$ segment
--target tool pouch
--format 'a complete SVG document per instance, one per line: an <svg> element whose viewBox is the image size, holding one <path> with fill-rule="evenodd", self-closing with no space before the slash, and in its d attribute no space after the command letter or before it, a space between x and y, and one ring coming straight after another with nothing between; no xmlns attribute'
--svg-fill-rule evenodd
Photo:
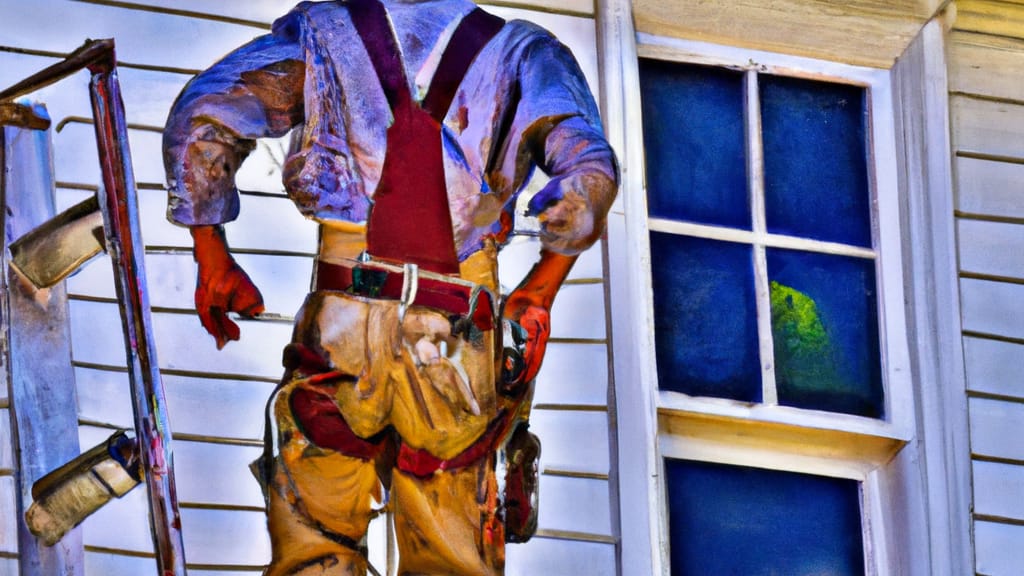
<svg viewBox="0 0 1024 576"><path fill-rule="evenodd" d="M505 541L512 543L522 543L527 541L536 533L537 527L539 496L539 461L541 446L539 438L528 430L530 424L520 420L502 450L505 468L503 508L505 525Z"/></svg>

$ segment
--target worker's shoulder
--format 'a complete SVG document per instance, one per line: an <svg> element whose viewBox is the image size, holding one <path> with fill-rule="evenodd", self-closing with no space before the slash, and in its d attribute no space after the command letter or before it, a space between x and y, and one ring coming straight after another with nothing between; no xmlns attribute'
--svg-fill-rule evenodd
<svg viewBox="0 0 1024 576"><path fill-rule="evenodd" d="M556 57L569 52L567 48L547 29L533 22L519 19L507 20L501 32L493 40L503 45L503 49L509 57L524 58L528 59L536 57L547 58Z"/></svg>

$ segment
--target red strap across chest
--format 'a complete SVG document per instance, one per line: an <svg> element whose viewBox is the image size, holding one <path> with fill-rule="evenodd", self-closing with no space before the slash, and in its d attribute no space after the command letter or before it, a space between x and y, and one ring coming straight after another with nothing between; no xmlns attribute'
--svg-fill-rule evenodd
<svg viewBox="0 0 1024 576"><path fill-rule="evenodd" d="M503 25L502 21L478 9L463 18L445 50L422 107L415 102L410 94L397 42L390 27L384 7L378 0L351 0L349 4L350 16L373 64L385 95L392 109L394 120L387 132L387 147L381 178L375 191L367 228L367 251L375 257L417 265L426 270L444 274L458 274L459 266L449 205L442 153L441 123L462 79L478 52Z"/></svg>

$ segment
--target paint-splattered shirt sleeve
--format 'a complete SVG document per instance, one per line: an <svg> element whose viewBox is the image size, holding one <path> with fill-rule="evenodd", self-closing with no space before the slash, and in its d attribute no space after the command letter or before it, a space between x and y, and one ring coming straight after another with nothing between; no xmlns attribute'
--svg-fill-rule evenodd
<svg viewBox="0 0 1024 576"><path fill-rule="evenodd" d="M551 178L551 182L530 201L530 212L541 217L541 241L545 247L566 254L575 254L589 247L603 232L606 214L617 192L618 170L614 154L604 136L596 104L583 75L570 51L546 31L534 34L521 55L517 78L519 98L502 165L506 173L515 172L518 180L528 174L529 166L535 164Z"/></svg>
<svg viewBox="0 0 1024 576"><path fill-rule="evenodd" d="M238 192L234 180L236 170L254 146L257 138L282 136L303 120L303 97L304 67L300 45L286 17L277 23L272 34L260 37L233 52L189 82L172 107L164 134L164 158L169 188L168 218L173 222L187 226L219 224L236 218L239 210Z"/></svg>

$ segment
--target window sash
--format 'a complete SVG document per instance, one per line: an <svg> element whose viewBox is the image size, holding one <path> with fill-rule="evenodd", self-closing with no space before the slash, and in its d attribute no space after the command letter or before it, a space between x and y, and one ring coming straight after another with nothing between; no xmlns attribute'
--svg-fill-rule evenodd
<svg viewBox="0 0 1024 576"><path fill-rule="evenodd" d="M829 429L907 441L911 437L913 426L912 395L902 289L902 262L895 155L895 133L891 86L888 71L697 42L638 34L638 57L737 69L745 72L748 176L753 222L750 231L647 217L646 197L635 200L626 217L642 229L643 238L637 238L649 262L649 232L657 231L746 244L753 247L762 377L763 402L755 407L728 400L692 396L670 391L655 391L657 409L663 413L704 414L820 429ZM875 260L885 417L880 419L780 406L775 384L766 248L783 248ZM767 232L758 76L765 73L856 85L866 89L869 181L872 197L873 249ZM647 355L651 374L658 374L652 348ZM631 118L639 113L639 100L631 105ZM646 294L651 294L650 276L645 269ZM651 315L652 300L644 303ZM640 215L631 212L642 206Z"/></svg>

